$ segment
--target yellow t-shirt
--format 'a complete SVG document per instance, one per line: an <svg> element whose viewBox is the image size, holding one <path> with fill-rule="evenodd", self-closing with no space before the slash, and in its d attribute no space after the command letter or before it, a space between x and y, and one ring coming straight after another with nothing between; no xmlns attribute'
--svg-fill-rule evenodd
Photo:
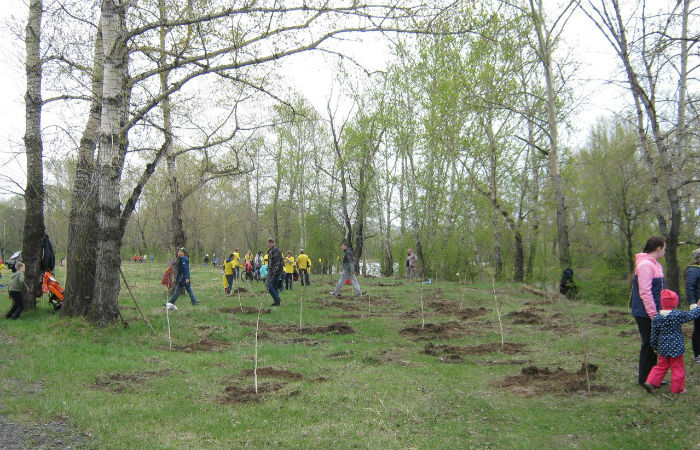
<svg viewBox="0 0 700 450"><path fill-rule="evenodd" d="M305 254L300 254L297 258L297 262L299 270L300 269L305 269L310 268L311 262L310 258Z"/></svg>
<svg viewBox="0 0 700 450"><path fill-rule="evenodd" d="M235 252L233 254L233 267L238 267L240 266L239 259L240 261L240 257L239 253Z"/></svg>
<svg viewBox="0 0 700 450"><path fill-rule="evenodd" d="M233 273L233 261L225 261L224 264L224 274L227 275L232 275Z"/></svg>
<svg viewBox="0 0 700 450"><path fill-rule="evenodd" d="M284 272L287 273L294 273L294 263L295 259L293 256L289 256L284 258Z"/></svg>

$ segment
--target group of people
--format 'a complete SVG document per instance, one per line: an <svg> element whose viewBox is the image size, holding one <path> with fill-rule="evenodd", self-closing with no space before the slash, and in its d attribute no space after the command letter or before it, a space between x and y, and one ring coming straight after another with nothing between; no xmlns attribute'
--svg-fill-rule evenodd
<svg viewBox="0 0 700 450"><path fill-rule="evenodd" d="M636 262L630 306L638 328L641 341L638 372L638 383L651 394L664 383L663 379L669 369L671 370L671 393L678 394L685 392L685 370L683 356L685 352L684 338L681 331L681 325L686 322L694 321L694 328L691 341L695 362L700 363L700 309L698 305L700 298L700 248L693 251L691 261L685 269L684 274L688 311L678 309L678 294L665 288L665 281L663 268L659 260L665 256L666 242L664 236L653 236L647 240L643 252L636 255Z"/></svg>

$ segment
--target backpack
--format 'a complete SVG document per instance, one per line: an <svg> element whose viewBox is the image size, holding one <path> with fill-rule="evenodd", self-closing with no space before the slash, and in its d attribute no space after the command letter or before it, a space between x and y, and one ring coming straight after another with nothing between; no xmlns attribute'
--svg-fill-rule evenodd
<svg viewBox="0 0 700 450"><path fill-rule="evenodd" d="M260 274L262 278L267 278L268 276L268 265L266 264L260 267Z"/></svg>

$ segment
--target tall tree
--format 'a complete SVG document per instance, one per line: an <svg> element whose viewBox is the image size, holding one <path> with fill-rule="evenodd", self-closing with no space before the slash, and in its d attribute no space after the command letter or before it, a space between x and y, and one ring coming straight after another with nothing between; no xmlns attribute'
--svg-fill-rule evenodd
<svg viewBox="0 0 700 450"><path fill-rule="evenodd" d="M27 181L24 195L25 199L25 221L22 248L23 260L26 266L26 283L29 289L27 300L27 307L36 308L36 298L42 295L41 287L42 277L41 262L45 236L44 213L43 150L41 123L42 101L41 83L42 79L41 26L43 7L43 0L30 0L28 17L25 36L26 54L25 71L26 69L27 87L25 96L26 128L24 137L27 166Z"/></svg>

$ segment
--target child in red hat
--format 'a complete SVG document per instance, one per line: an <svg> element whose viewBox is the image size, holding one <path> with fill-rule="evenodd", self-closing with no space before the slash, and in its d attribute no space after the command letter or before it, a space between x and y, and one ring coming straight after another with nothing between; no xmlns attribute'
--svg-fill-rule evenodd
<svg viewBox="0 0 700 450"><path fill-rule="evenodd" d="M674 291L663 289L660 295L661 311L652 319L651 346L658 355L657 364L652 368L644 385L645 390L651 393L660 386L661 382L669 369L671 370L671 392L677 394L685 392L684 386L685 382L685 373L683 355L685 353L684 338L681 332L682 323L689 322L700 317L700 309L697 304L692 304L689 311L683 311L676 309L678 302L678 296Z"/></svg>

